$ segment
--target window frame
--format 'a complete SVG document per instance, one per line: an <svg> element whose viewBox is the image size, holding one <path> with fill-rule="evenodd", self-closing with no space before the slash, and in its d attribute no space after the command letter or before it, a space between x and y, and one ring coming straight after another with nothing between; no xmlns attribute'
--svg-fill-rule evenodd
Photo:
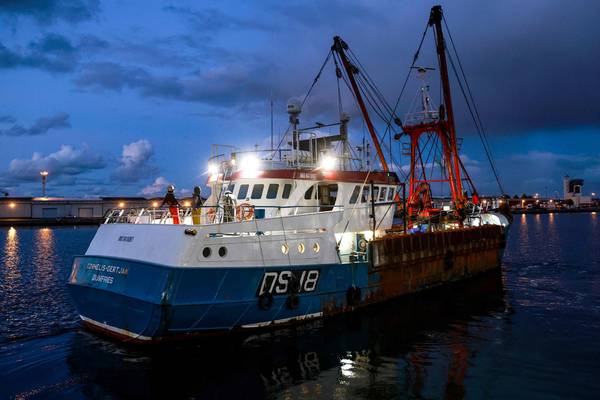
<svg viewBox="0 0 600 400"><path fill-rule="evenodd" d="M277 183L270 183L267 188L266 199L277 199L277 198L279 191L279 186L281 186ZM273 195L271 188L274 187L275 187L274 192L274 194Z"/></svg>
<svg viewBox="0 0 600 400"><path fill-rule="evenodd" d="M265 184L254 184L251 192L250 199L257 200L261 199L263 195L264 189ZM255 193L257 190L258 187L260 191L259 195L255 195Z"/></svg>
<svg viewBox="0 0 600 400"><path fill-rule="evenodd" d="M288 199L290 196L292 189L292 185L293 184L287 183L285 184L284 184L282 192L282 199ZM287 193L286 191L287 188Z"/></svg>
<svg viewBox="0 0 600 400"><path fill-rule="evenodd" d="M238 200L245 200L247 197L250 186L249 184L241 184L239 187L239 189L237 197ZM244 191L244 195L242 197L241 195L242 191Z"/></svg>

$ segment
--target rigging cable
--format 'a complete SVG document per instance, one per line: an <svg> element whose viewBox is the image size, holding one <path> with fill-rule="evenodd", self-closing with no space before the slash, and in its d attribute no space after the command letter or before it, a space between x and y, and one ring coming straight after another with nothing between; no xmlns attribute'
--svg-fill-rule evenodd
<svg viewBox="0 0 600 400"><path fill-rule="evenodd" d="M502 195L504 192L496 167L488 140L475 102L458 53L448 26L444 16L442 14L444 25L448 34L452 48L456 56L458 65L466 86L468 94L476 114L474 115L469 106L469 111L477 129L489 162ZM468 106L469 101L466 96L451 58L448 50L448 55L450 59L452 66L462 91Z"/></svg>

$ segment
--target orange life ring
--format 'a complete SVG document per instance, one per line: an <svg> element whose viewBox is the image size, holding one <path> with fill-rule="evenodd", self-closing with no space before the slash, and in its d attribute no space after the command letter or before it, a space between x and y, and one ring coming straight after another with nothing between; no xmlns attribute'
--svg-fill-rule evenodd
<svg viewBox="0 0 600 400"><path fill-rule="evenodd" d="M236 207L236 219L240 221L247 220L251 220L254 216L254 208L250 203L244 202L246 203L242 203Z"/></svg>
<svg viewBox="0 0 600 400"><path fill-rule="evenodd" d="M211 223L214 222L216 216L216 212L215 208L208 208L207 213L207 217L208 219Z"/></svg>

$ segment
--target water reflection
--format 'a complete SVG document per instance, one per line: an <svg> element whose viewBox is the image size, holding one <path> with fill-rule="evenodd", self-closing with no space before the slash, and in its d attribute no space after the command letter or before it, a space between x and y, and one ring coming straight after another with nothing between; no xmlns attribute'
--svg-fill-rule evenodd
<svg viewBox="0 0 600 400"><path fill-rule="evenodd" d="M9 290L12 281L20 278L21 274L19 270L20 257L19 244L19 237L16 229L11 226L7 232L4 247L4 253L2 259L2 264L4 267L4 285L2 285L2 290Z"/></svg>
<svg viewBox="0 0 600 400"><path fill-rule="evenodd" d="M49 282L56 278L58 270L56 267L56 252L54 233L52 229L46 227L39 229L35 232L34 247L34 256L33 261L35 269L35 282L37 287L42 290L50 286Z"/></svg>
<svg viewBox="0 0 600 400"><path fill-rule="evenodd" d="M149 348L128 348L87 333L74 335L68 360L72 376L86 376L82 391L88 396L152 398L209 397L255 397L310 398L387 398L401 395L454 398L462 398L466 392L464 379L470 365L477 363L478 335L491 328L481 321L492 315L502 316L507 309L500 272L425 294L410 297L367 309L359 313L346 315L295 328L254 335L213 339L184 345ZM119 379L114 375L118 369Z"/></svg>

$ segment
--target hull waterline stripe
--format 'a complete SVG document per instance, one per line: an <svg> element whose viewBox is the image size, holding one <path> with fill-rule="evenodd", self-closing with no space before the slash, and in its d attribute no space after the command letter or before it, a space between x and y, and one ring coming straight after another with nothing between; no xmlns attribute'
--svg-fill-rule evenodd
<svg viewBox="0 0 600 400"><path fill-rule="evenodd" d="M107 324L99 322L87 317L80 315L80 318L85 322L103 329L125 336L138 340L149 341L153 338L142 335L131 332L124 329L119 328L111 326Z"/></svg>
<svg viewBox="0 0 600 400"><path fill-rule="evenodd" d="M242 325L241 328L255 328L268 326L272 324L277 324L289 322L293 320L301 321L302 320L322 317L324 312L317 312L317 313L301 315L301 316L294 317L282 319L270 321L262 322L251 324Z"/></svg>

